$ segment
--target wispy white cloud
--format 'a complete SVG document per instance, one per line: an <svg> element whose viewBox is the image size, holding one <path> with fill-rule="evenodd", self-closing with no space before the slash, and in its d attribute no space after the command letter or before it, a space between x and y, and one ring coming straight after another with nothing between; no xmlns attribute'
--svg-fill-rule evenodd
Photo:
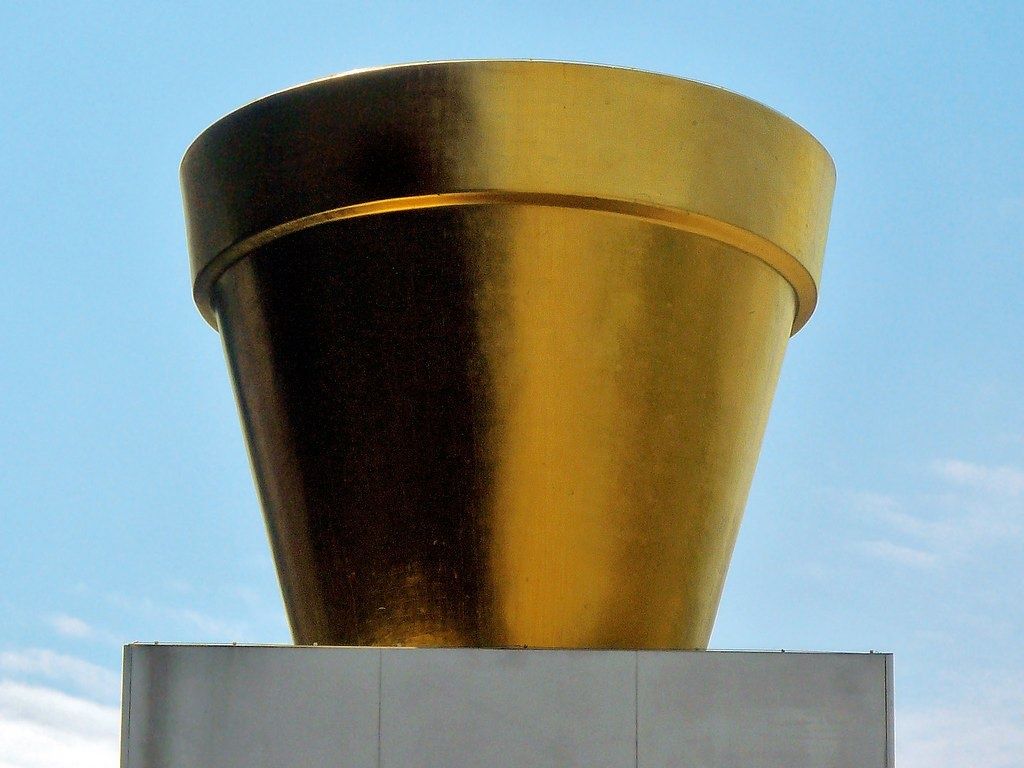
<svg viewBox="0 0 1024 768"><path fill-rule="evenodd" d="M947 459L935 463L936 472L951 483L979 490L988 494L1015 497L1024 495L1024 471L1011 466L987 466L954 459Z"/></svg>
<svg viewBox="0 0 1024 768"><path fill-rule="evenodd" d="M0 680L0 768L110 768L118 763L120 714L116 707L103 705L51 689L7 680Z"/></svg>
<svg viewBox="0 0 1024 768"><path fill-rule="evenodd" d="M870 492L854 492L846 495L858 511L874 515L885 515L897 512L902 508L899 500L893 495Z"/></svg>
<svg viewBox="0 0 1024 768"><path fill-rule="evenodd" d="M87 639L95 637L97 633L95 629L82 619L64 614L57 614L49 618L50 625L60 634L67 637L82 639Z"/></svg>
<svg viewBox="0 0 1024 768"><path fill-rule="evenodd" d="M244 622L229 621L187 608L182 608L158 603L147 597L130 597L122 594L112 593L105 596L111 604L125 611L144 617L151 623L165 626L169 624L184 627L190 633L198 633L199 637L189 636L189 641L218 642L235 642L245 640L251 632ZM143 638L130 638L136 640Z"/></svg>
<svg viewBox="0 0 1024 768"><path fill-rule="evenodd" d="M1020 768L1024 759L1024 680L1006 681L999 689L987 688L970 700L924 709L897 711L895 720L896 728L897 765L904 768Z"/></svg>
<svg viewBox="0 0 1024 768"><path fill-rule="evenodd" d="M939 559L935 553L924 550L898 544L885 540L874 540L861 542L861 549L868 554L877 558L905 565L917 567L930 567L936 565Z"/></svg>
<svg viewBox="0 0 1024 768"><path fill-rule="evenodd" d="M76 592L115 609L121 624L115 632L85 622L71 616L51 617L48 623L65 636L78 630L89 633L88 639L121 645L129 642L150 640L200 642L243 642L266 641L268 637L287 642L290 638L280 602L279 593L259 591L247 585L222 584L203 589L180 580L167 582L163 585L164 597L98 589L86 584L75 585ZM211 604L226 609L224 613L204 609ZM140 635L138 627L149 627L145 631L150 634ZM194 590L190 597L185 593ZM79 621L87 626L78 626Z"/></svg>
<svg viewBox="0 0 1024 768"><path fill-rule="evenodd" d="M6 675L37 680L41 679L65 684L96 699L104 701L117 701L120 694L120 676L113 671L78 658L43 649L25 649L0 652L0 671Z"/></svg>
<svg viewBox="0 0 1024 768"><path fill-rule="evenodd" d="M47 617L46 621L59 635L76 640L86 640L116 645L120 646L124 643L123 639L108 631L97 627L80 618L66 614L61 613Z"/></svg>
<svg viewBox="0 0 1024 768"><path fill-rule="evenodd" d="M859 549L870 556L911 567L931 567L969 558L990 547L1024 542L1024 471L1012 466L990 466L953 459L947 459L933 463L933 475L938 484L924 493L902 496L868 493L853 494L850 499L857 510L868 517L879 530L873 539L859 542Z"/></svg>

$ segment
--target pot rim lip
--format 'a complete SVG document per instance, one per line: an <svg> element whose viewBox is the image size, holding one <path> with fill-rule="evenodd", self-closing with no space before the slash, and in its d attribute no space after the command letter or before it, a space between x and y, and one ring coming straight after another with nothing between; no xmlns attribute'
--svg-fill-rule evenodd
<svg viewBox="0 0 1024 768"><path fill-rule="evenodd" d="M201 142L209 131L224 122L236 117L250 108L307 88L339 80L388 71L415 68L455 66L489 64L522 64L616 71L631 75L643 76L696 85L719 92L746 102L797 128L818 147L830 163L833 175L838 174L834 159L821 141L801 123L767 104L726 87L694 78L688 78L639 67L572 60L521 58L494 58L480 57L409 61L355 68L314 78L264 94L241 104L207 124L186 147L179 162L179 170L183 167L188 156Z"/></svg>
<svg viewBox="0 0 1024 768"><path fill-rule="evenodd" d="M767 105L721 86L638 68L546 59L499 59L482 58L411 62L355 69L293 85L248 102L212 122L186 147L180 165L194 299L206 321L218 328L212 296L215 283L231 265L267 243L297 231L346 218L421 208L489 203L555 206L626 215L712 238L765 262L790 284L795 294L794 334L807 322L815 307L836 176L835 162L821 142L799 123ZM281 146L308 163L319 143L348 143L361 134L336 115L332 124L302 133L303 104L346 92L349 83L357 95L362 81L372 90L375 77L407 71L475 70L494 85L525 70L551 70L542 83L556 90L549 104L573 97L569 82L560 84L555 72L579 72L574 83L593 83L594 73L608 73L596 83L618 99L613 116L638 127L638 135L657 137L650 142L624 141L668 154L681 176L650 176L651 161L628 149L612 155L622 168L638 161L652 186L634 185L630 173L594 171L596 183L558 175L552 166L533 163L529 142L495 145L538 171L527 180L495 170L497 184L483 185L471 176L433 179L413 190L351 190L323 195L324 179L306 181L301 166L284 185L289 201L280 205L272 196L289 170ZM601 143L572 137L562 144L552 143L562 118L548 114L531 136L541 136L539 150L581 158ZM598 120L603 119L601 102L582 102L573 124L608 140ZM678 124L653 120L674 84L681 104ZM423 121L423 129L449 131L448 114ZM726 138L708 140L716 120L726 120ZM622 87L637 84L637 102L622 99ZM431 98L456 99L461 93L455 87ZM741 156L760 153L758 170ZM689 119L711 121L696 128L681 127ZM452 148L456 140L434 139L436 146ZM677 166L683 156L691 157L691 166ZM423 93L411 93L407 103L416 103ZM722 203L728 196L750 199ZM316 185L321 199L309 199ZM695 181L712 190L693 189ZM339 181L348 174L335 168ZM485 106L492 119L499 112ZM255 199L245 189L258 188Z"/></svg>

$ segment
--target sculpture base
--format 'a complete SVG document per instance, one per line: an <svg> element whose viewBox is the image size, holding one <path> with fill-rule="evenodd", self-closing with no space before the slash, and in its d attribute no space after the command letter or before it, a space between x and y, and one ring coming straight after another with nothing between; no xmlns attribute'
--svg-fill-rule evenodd
<svg viewBox="0 0 1024 768"><path fill-rule="evenodd" d="M462 766L630 768L672 766L786 768L889 768L893 767L892 656L887 654L745 652L429 649L264 646L134 645L125 647L121 768L337 768L458 768Z"/></svg>

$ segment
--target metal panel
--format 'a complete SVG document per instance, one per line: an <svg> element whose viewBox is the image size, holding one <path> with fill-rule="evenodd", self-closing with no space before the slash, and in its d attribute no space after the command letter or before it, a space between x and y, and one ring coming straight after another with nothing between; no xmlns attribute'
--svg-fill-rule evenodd
<svg viewBox="0 0 1024 768"><path fill-rule="evenodd" d="M635 761L635 652L478 650L446 650L388 651L382 658L381 768L448 768L475 765L501 768L587 766L591 768L633 768Z"/></svg>
<svg viewBox="0 0 1024 768"><path fill-rule="evenodd" d="M885 654L885 701L886 717L885 730L886 752L886 768L893 768L895 761L894 716L894 689L893 658L892 654Z"/></svg>
<svg viewBox="0 0 1024 768"><path fill-rule="evenodd" d="M689 654L652 652L638 655L638 767L645 768L720 768L744 766L763 768L887 768L891 728L886 654L713 653Z"/></svg>
<svg viewBox="0 0 1024 768"><path fill-rule="evenodd" d="M136 646L126 648L126 674L130 674L122 762L124 768L243 768L370 768L377 764L379 650L347 649L341 657L312 648Z"/></svg>
<svg viewBox="0 0 1024 768"><path fill-rule="evenodd" d="M135 645L126 648L122 748L122 768L367 768L558 767L582 765L604 768L890 768L892 764L892 659L890 655L767 653L335 648Z"/></svg>

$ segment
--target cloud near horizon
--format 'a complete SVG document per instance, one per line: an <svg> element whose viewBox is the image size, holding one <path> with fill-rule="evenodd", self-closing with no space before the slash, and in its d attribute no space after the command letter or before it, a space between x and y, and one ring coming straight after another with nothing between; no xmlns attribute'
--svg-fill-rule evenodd
<svg viewBox="0 0 1024 768"><path fill-rule="evenodd" d="M4 673L4 679L17 678L35 685L42 680L57 684L61 688L69 688L98 702L115 703L120 699L120 675L114 671L75 657L45 649L33 648L0 652L0 672Z"/></svg>
<svg viewBox="0 0 1024 768"><path fill-rule="evenodd" d="M1024 754L1024 680L1017 676L1011 676L997 688L986 687L972 699L925 709L903 711L898 709L895 717L897 765L902 768L1020 768Z"/></svg>
<svg viewBox="0 0 1024 768"><path fill-rule="evenodd" d="M119 761L120 715L119 708L69 694L47 687L27 684L4 678L0 680L0 768L113 768Z"/></svg>

